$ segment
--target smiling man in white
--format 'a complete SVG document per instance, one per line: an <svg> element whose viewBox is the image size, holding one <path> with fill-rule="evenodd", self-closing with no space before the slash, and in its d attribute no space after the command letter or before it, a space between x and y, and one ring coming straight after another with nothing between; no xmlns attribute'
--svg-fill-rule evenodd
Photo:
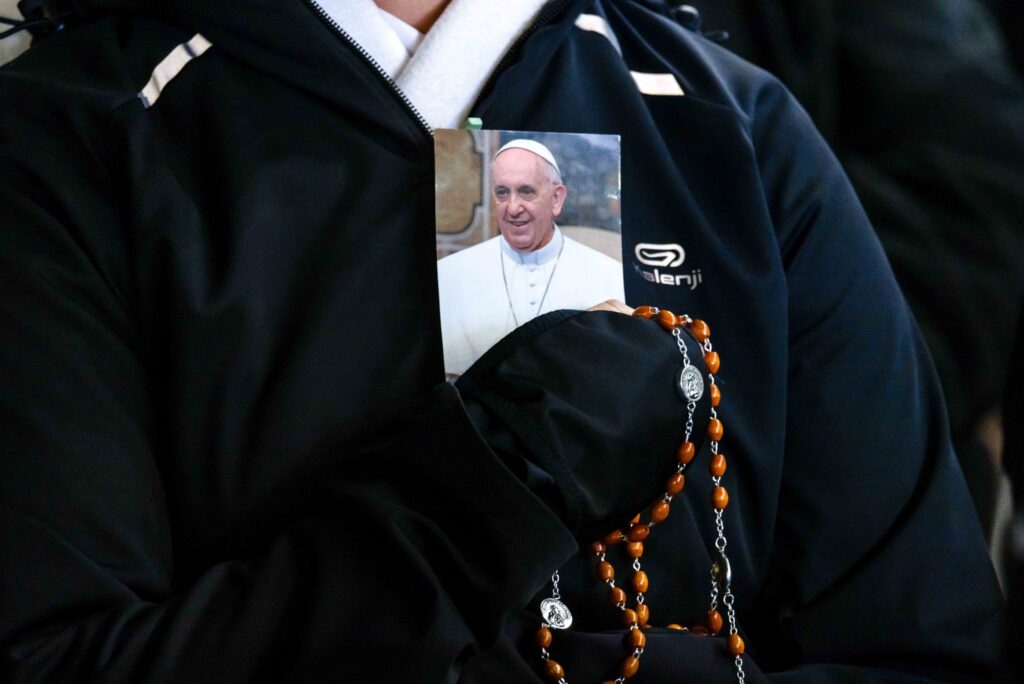
<svg viewBox="0 0 1024 684"><path fill-rule="evenodd" d="M446 373L458 376L507 333L543 313L559 309L584 309L599 301L624 298L621 263L564 235L556 224L568 193L555 157L547 147L533 140L517 139L506 143L492 159L491 188L494 218L501 235L440 260L438 264L441 319Z"/></svg>

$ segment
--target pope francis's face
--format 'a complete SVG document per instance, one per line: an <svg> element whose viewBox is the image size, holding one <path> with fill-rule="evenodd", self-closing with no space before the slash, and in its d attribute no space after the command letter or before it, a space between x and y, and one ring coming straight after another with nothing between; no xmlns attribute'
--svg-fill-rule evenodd
<svg viewBox="0 0 1024 684"><path fill-rule="evenodd" d="M502 234L511 247L521 252L532 252L545 246L552 239L555 219L560 215L566 194L566 187L558 180L555 170L540 157L524 149L512 148L501 153L493 162L491 174L492 189L498 226Z"/></svg>

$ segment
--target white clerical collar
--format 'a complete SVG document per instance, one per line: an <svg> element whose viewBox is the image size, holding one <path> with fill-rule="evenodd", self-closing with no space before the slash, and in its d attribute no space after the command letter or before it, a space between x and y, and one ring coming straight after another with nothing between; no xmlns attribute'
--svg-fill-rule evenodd
<svg viewBox="0 0 1024 684"><path fill-rule="evenodd" d="M372 0L317 0L319 5L376 60L433 128L457 128L461 126L496 65L516 40L532 23L546 0L506 0L499 4L489 0L452 0L410 57L410 51Z"/></svg>
<svg viewBox="0 0 1024 684"><path fill-rule="evenodd" d="M541 248L532 252L523 253L516 250L509 245L503 236L498 237L504 255L514 263L520 265L543 265L557 258L561 250L564 237L556 224L551 241Z"/></svg>

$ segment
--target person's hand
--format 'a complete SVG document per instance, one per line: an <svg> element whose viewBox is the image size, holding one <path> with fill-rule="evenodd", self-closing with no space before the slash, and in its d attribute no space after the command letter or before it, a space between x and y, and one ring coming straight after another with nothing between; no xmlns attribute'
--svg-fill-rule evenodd
<svg viewBox="0 0 1024 684"><path fill-rule="evenodd" d="M623 302L614 299L610 299L586 309L586 311L609 311L626 314L627 315L632 315L634 309Z"/></svg>

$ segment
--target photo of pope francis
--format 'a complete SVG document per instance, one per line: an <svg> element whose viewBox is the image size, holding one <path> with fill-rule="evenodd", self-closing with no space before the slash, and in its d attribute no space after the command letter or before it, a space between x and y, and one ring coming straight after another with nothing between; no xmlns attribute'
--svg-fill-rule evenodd
<svg viewBox="0 0 1024 684"><path fill-rule="evenodd" d="M617 260L566 236L556 224L569 191L563 182L561 170L549 148L535 140L515 139L502 146L491 160L490 189L494 218L500 235L438 261L440 308L446 373L450 376L461 375L486 351L509 332L544 313L560 309L585 309L605 300L624 300L622 265Z"/></svg>

